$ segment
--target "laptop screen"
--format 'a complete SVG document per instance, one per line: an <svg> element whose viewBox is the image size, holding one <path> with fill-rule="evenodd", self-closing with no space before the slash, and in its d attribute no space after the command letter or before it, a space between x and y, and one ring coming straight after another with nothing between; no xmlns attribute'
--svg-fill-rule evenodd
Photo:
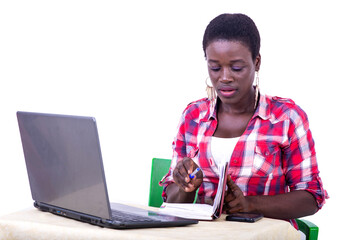
<svg viewBox="0 0 360 240"><path fill-rule="evenodd" d="M111 214L104 173L98 134L95 119L91 117L84 117L61 115L23 112L18 112L17 114L23 148L33 200L59 207L100 217L110 219Z"/></svg>

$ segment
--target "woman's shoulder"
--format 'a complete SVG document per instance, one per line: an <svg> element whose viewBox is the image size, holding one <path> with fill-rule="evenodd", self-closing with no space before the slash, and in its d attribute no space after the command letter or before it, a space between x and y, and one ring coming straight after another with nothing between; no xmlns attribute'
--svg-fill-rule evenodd
<svg viewBox="0 0 360 240"><path fill-rule="evenodd" d="M207 113L209 112L211 105L211 101L207 98L204 98L191 102L188 104L183 112L184 115L188 117L195 118L200 117L198 116L203 116Z"/></svg>
<svg viewBox="0 0 360 240"><path fill-rule="evenodd" d="M307 119L307 116L305 112L299 105L295 103L295 101L290 98L286 98L275 96L266 96L266 100L268 104L269 110L271 114L275 115L276 118L281 118L281 116L286 116L289 118L296 118Z"/></svg>
<svg viewBox="0 0 360 240"><path fill-rule="evenodd" d="M203 98L198 100L197 100L189 103L187 106L187 108L196 107L198 107L209 106L211 102L210 101L208 98Z"/></svg>
<svg viewBox="0 0 360 240"><path fill-rule="evenodd" d="M289 98L285 98L276 96L266 96L266 100L269 105L271 111L274 111L278 109L285 111L287 111L297 107L297 106L293 100Z"/></svg>

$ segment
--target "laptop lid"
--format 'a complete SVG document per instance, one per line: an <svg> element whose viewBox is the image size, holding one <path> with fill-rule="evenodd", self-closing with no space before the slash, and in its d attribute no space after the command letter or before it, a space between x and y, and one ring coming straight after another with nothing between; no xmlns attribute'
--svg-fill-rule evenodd
<svg viewBox="0 0 360 240"><path fill-rule="evenodd" d="M111 219L111 212L107 190L96 122L94 118L90 117L73 116L24 112L17 112L18 121L31 190L33 200L37 202L99 217L106 219Z"/></svg>

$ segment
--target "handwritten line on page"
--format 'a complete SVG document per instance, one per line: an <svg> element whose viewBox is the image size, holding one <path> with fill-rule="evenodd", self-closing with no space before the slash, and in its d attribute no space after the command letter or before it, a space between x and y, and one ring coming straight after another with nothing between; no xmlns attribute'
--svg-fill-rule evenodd
<svg viewBox="0 0 360 240"><path fill-rule="evenodd" d="M164 202L160 208L160 212L163 214L172 215L190 219L205 220L212 220L220 217L222 210L226 184L226 179L228 167L228 162L223 165L219 165L219 182L216 195L214 199L213 205L206 204L190 203L168 203Z"/></svg>

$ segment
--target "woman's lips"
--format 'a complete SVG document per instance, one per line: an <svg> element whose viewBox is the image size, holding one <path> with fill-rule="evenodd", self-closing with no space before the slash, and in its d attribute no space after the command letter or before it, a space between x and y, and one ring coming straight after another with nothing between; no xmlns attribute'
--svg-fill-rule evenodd
<svg viewBox="0 0 360 240"><path fill-rule="evenodd" d="M236 89L232 88L221 88L223 89L219 89L219 90L222 96L223 95L225 97L230 97L234 95L236 91Z"/></svg>

